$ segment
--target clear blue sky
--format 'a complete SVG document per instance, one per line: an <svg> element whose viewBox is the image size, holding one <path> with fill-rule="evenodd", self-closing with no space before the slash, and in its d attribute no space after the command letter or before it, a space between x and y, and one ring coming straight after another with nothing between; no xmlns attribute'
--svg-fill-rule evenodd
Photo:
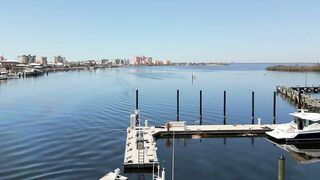
<svg viewBox="0 0 320 180"><path fill-rule="evenodd" d="M320 62L320 0L314 0L179 0L0 0L0 54L4 54L8 58L12 59L21 54L33 54L51 57L55 55L63 55L69 60L76 60L110 58L129 58L135 55L141 55L152 56L156 59L169 59L177 61L211 61L256 62Z"/></svg>

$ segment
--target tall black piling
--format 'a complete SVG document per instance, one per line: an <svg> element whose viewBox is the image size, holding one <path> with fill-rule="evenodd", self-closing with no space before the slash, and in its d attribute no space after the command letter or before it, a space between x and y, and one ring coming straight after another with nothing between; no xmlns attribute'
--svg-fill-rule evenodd
<svg viewBox="0 0 320 180"><path fill-rule="evenodd" d="M139 98L138 90L137 88L136 93L136 109L138 112L139 106L139 99L138 96ZM136 115L136 123L138 124L139 115L139 111Z"/></svg>
<svg viewBox="0 0 320 180"><path fill-rule="evenodd" d="M177 121L179 121L179 90L177 90Z"/></svg>
<svg viewBox="0 0 320 180"><path fill-rule="evenodd" d="M274 92L273 97L273 124L277 123L276 122L276 92Z"/></svg>
<svg viewBox="0 0 320 180"><path fill-rule="evenodd" d="M202 125L202 90L200 90L200 125Z"/></svg>
<svg viewBox="0 0 320 180"><path fill-rule="evenodd" d="M254 115L255 117L254 108L255 107L254 100L254 91L252 91L252 124L254 124Z"/></svg>
<svg viewBox="0 0 320 180"><path fill-rule="evenodd" d="M136 109L137 111L139 109L138 104L138 100L139 102L138 97L138 90L136 90Z"/></svg>
<svg viewBox="0 0 320 180"><path fill-rule="evenodd" d="M226 91L224 91L224 99L223 103L224 101L223 107L224 121L223 120L225 126L226 124Z"/></svg>
<svg viewBox="0 0 320 180"><path fill-rule="evenodd" d="M301 91L299 88L298 101L298 109L301 109L302 105Z"/></svg>

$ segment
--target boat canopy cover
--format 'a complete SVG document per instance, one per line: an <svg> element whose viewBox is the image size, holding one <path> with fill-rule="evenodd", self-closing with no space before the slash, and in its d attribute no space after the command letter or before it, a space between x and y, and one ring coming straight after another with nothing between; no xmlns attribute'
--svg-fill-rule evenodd
<svg viewBox="0 0 320 180"><path fill-rule="evenodd" d="M315 121L320 121L320 113L315 113L299 112L293 112L295 113L290 113L290 115L291 115L298 118L312 121L317 122Z"/></svg>

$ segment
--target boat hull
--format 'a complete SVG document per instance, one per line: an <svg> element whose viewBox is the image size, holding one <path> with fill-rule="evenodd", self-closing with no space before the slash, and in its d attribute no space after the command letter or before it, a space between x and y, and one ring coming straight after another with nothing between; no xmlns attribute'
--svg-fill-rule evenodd
<svg viewBox="0 0 320 180"><path fill-rule="evenodd" d="M304 133L298 134L293 138L287 138L286 141L289 142L307 142L320 141L320 132L316 132L312 133Z"/></svg>
<svg viewBox="0 0 320 180"><path fill-rule="evenodd" d="M294 137L293 138L289 138L283 137L284 138L275 137L268 133L266 133L268 137L268 139L272 139L270 140L280 143L288 143L288 144L300 142L320 142L320 132L315 132L313 133L304 133L298 134Z"/></svg>

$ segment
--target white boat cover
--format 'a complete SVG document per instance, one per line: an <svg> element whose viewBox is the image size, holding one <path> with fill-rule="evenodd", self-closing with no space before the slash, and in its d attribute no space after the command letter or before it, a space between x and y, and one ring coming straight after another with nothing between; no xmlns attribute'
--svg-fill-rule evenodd
<svg viewBox="0 0 320 180"><path fill-rule="evenodd" d="M291 115L298 118L307 120L314 121L312 122L320 121L320 113L316 113L300 112L293 112L295 113L290 113L290 115Z"/></svg>

